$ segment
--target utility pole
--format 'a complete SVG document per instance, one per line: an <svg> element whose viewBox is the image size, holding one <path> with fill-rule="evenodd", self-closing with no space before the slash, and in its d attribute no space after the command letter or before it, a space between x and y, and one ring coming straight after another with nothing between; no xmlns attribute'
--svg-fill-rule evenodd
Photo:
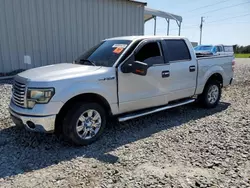
<svg viewBox="0 0 250 188"><path fill-rule="evenodd" d="M203 27L204 17L201 17L200 31L200 44L201 46L202 36L202 31Z"/></svg>

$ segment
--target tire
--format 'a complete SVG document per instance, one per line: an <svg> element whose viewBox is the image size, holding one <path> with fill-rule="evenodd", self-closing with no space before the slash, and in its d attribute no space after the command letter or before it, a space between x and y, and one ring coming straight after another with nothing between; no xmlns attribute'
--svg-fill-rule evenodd
<svg viewBox="0 0 250 188"><path fill-rule="evenodd" d="M219 82L215 81L209 81L206 85L203 92L198 98L198 103L202 105L203 107L208 108L215 108L218 104L220 100L221 96L221 84ZM211 93L213 89L214 93ZM216 91L218 92L215 92Z"/></svg>
<svg viewBox="0 0 250 188"><path fill-rule="evenodd" d="M63 134L66 139L72 142L77 145L88 145L92 143L98 139L102 134L105 128L106 124L106 114L103 108L103 107L96 103L81 103L83 104L76 105L68 112L63 122ZM95 130L97 132L94 134Z"/></svg>

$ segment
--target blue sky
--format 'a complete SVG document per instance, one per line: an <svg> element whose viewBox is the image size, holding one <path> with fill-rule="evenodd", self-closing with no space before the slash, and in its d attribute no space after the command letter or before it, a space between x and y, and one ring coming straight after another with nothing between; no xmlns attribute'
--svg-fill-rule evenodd
<svg viewBox="0 0 250 188"><path fill-rule="evenodd" d="M148 3L148 7L164 11L182 16L183 20L182 26L181 35L189 38L193 42L199 42L200 29L199 28L201 16L205 16L205 23L204 21L202 44L226 44L231 45L235 44L244 45L250 45L250 0L209 0L211 1L199 0L144 0ZM167 25L165 19L161 18L157 18L157 35L166 35ZM145 23L145 35L153 35L154 29L154 21L152 20ZM170 29L170 35L178 35L178 28L176 22L173 20L171 20Z"/></svg>

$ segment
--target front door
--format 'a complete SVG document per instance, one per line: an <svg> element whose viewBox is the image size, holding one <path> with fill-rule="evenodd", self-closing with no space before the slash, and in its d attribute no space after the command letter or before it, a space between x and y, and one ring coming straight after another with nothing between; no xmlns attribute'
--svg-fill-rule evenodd
<svg viewBox="0 0 250 188"><path fill-rule="evenodd" d="M142 76L131 73L125 73L121 72L121 65L118 69L118 84L119 106L119 112L122 113L161 105L166 104L165 95L167 91L168 79L168 75L169 65L165 63L163 55L160 41L153 40L155 41L142 41L136 49L134 53L134 60L146 63L149 66L146 76Z"/></svg>

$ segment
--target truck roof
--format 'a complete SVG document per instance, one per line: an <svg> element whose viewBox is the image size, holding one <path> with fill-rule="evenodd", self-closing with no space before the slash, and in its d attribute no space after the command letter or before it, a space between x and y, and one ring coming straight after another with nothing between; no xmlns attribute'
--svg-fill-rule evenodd
<svg viewBox="0 0 250 188"><path fill-rule="evenodd" d="M146 36L140 35L142 36L125 36L110 38L104 40L130 40L132 41L137 40L152 39L163 39L161 38L168 39L187 39L187 38L180 36Z"/></svg>

